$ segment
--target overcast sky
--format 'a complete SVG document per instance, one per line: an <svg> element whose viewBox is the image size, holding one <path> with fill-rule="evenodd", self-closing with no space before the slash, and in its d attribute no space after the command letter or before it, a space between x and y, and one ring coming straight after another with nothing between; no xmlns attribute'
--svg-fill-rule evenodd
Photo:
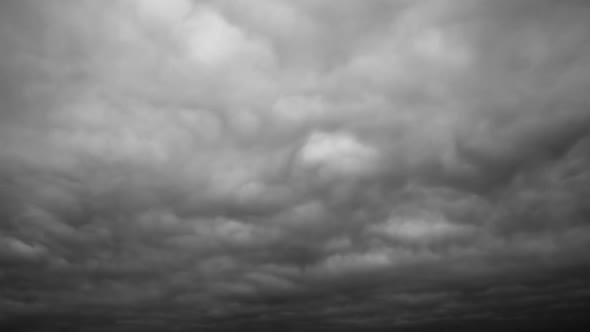
<svg viewBox="0 0 590 332"><path fill-rule="evenodd" d="M165 0L6 0L0 2L0 328L4 331L366 331L379 330L444 331L463 327L504 331L517 327L563 326L581 323L590 305L590 2L581 0L224 0L215 1Z"/></svg>

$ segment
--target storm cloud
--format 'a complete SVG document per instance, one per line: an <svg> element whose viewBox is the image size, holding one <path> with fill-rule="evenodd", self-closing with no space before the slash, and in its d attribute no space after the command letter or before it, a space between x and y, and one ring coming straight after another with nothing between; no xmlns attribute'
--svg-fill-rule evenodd
<svg viewBox="0 0 590 332"><path fill-rule="evenodd" d="M74 1L6 0L0 6L0 325L11 331L120 331L293 330L299 331L472 329L563 328L586 322L590 300L590 10L587 1L515 0L326 1L297 0L211 1L169 0Z"/></svg>

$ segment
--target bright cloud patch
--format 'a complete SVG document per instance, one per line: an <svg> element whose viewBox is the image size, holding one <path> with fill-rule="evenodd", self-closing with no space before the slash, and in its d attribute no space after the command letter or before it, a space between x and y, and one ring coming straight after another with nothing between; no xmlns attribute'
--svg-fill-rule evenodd
<svg viewBox="0 0 590 332"><path fill-rule="evenodd" d="M354 175L366 173L375 167L375 163L377 158L377 152L373 147L363 144L353 136L343 133L324 133L318 132L311 135L302 149L300 153L300 157L303 164L310 167L319 167L321 172L325 172L329 175Z"/></svg>

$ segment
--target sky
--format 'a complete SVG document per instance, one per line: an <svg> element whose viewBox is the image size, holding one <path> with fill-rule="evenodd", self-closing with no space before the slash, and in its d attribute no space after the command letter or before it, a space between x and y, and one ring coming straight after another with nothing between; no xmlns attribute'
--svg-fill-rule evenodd
<svg viewBox="0 0 590 332"><path fill-rule="evenodd" d="M4 331L436 331L455 330L504 331L563 330L589 323L586 312L590 307L590 2L581 0L208 0L78 0L6 0L0 2L0 328Z"/></svg>

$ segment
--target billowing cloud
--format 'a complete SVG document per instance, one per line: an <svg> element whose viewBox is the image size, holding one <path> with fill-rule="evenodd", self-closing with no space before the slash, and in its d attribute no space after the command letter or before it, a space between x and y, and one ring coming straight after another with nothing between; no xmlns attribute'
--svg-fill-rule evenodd
<svg viewBox="0 0 590 332"><path fill-rule="evenodd" d="M585 323L589 303L590 193L590 7L582 1L476 0L466 2L439 0L407 1L237 1L145 0L117 1L25 0L0 3L0 326L11 331L60 331L65 329L105 331L274 330L405 330L568 328Z"/></svg>

